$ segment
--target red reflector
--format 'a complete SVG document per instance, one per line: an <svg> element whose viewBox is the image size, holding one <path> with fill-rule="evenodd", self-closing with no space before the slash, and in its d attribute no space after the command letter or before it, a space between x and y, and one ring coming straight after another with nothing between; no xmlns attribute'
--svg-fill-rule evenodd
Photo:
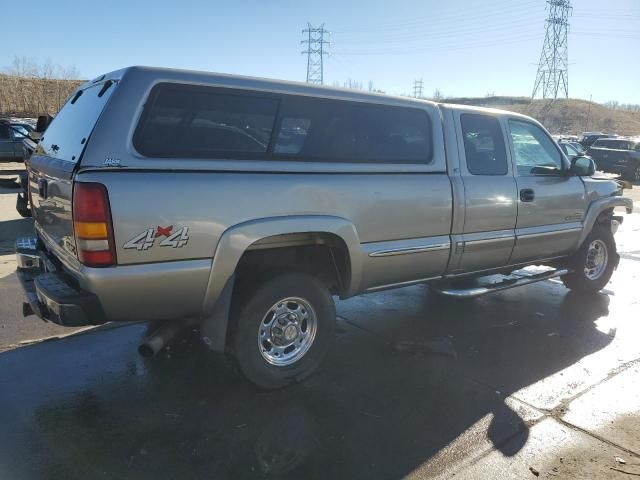
<svg viewBox="0 0 640 480"><path fill-rule="evenodd" d="M116 259L113 236L113 231L107 190L104 185L97 183L82 183L74 183L72 210L73 209L74 230L76 234L76 244L79 260L85 265L95 267L109 266L116 264ZM88 240L81 236L89 224L103 224L99 230L107 234L104 238L96 233L99 229L92 229Z"/></svg>
<svg viewBox="0 0 640 480"><path fill-rule="evenodd" d="M99 251L93 251L79 250L79 258L82 263L88 266L108 266L113 264L113 256L111 250Z"/></svg>

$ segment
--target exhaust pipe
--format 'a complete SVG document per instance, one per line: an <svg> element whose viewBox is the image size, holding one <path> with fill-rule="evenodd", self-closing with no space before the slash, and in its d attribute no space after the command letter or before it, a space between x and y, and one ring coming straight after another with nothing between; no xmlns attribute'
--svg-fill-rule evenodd
<svg viewBox="0 0 640 480"><path fill-rule="evenodd" d="M143 357L148 358L153 357L157 354L175 338L180 332L189 327L196 325L198 322L198 318L191 318L189 319L163 322L155 331L148 336L144 342L138 348L138 353Z"/></svg>

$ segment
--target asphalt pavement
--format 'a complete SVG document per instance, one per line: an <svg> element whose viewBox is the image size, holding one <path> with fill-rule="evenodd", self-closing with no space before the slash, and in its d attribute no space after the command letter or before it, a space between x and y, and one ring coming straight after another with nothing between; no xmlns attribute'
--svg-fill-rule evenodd
<svg viewBox="0 0 640 480"><path fill-rule="evenodd" d="M640 269L640 214L628 215L616 238L622 258L611 282L599 295L583 296L567 291L558 281L548 281L467 301L442 299L421 285L339 301L336 342L319 372L301 384L274 392L259 391L240 378L222 356L209 353L192 331L154 359L140 359L135 350L148 328L146 324L112 325L4 351L0 358L0 478L5 479L157 479L330 478L334 479L443 478L629 478L640 473L640 323L638 316ZM0 273L0 324L45 325L33 318L21 319L14 313L20 301L13 276Z"/></svg>

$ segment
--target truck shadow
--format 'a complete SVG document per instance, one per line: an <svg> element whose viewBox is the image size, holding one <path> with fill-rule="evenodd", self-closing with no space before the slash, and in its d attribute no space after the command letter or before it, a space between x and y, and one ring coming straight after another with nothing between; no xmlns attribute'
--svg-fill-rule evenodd
<svg viewBox="0 0 640 480"><path fill-rule="evenodd" d="M144 333L144 325L133 325L89 333L0 355L0 383L8 393L0 398L0 415L5 431L0 452L0 477L9 478L148 478L398 478L418 471L428 477L494 447L511 456L525 444L529 426L541 413L510 396L521 391L526 399L537 398L533 385L607 346L613 338L595 329L594 321L608 313L609 296L599 294L585 298L549 287L465 304L436 301L419 286L397 292L365 296L341 308L335 347L320 372L302 384L274 392L259 391L235 375L230 364L205 350L194 333L178 342L160 357L144 361L135 355L135 346ZM398 343L409 339L414 343L427 342L425 351L397 349ZM451 351L430 348L440 342L451 342Z"/></svg>

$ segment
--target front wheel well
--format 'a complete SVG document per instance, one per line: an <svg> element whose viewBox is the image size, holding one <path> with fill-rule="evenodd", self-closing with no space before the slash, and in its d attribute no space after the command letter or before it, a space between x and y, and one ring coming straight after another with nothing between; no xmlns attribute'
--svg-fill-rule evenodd
<svg viewBox="0 0 640 480"><path fill-rule="evenodd" d="M599 225L601 226L605 226L609 227L611 224L612 219L614 210L613 208L608 208L599 213L594 224L594 227Z"/></svg>

